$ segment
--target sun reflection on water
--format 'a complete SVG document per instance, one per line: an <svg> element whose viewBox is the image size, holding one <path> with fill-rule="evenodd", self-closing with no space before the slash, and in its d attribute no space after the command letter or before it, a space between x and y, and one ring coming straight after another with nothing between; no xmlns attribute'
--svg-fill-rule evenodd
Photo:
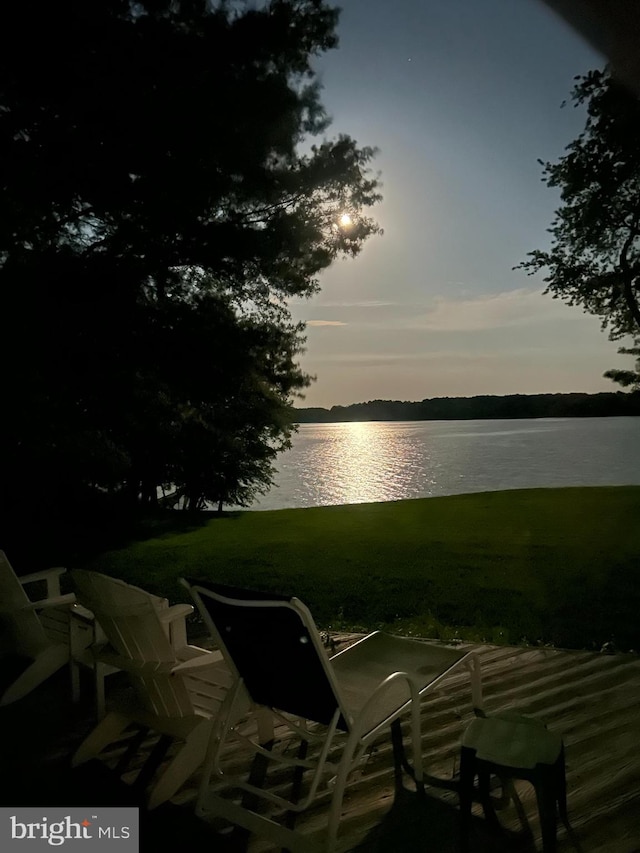
<svg viewBox="0 0 640 853"><path fill-rule="evenodd" d="M314 493L318 504L329 503L361 503L401 499L415 487L416 479L421 481L420 486L423 492L429 493L429 476L429 459L425 457L424 448L419 449L405 430L399 431L396 425L376 422L356 422L330 425L335 427L314 450L316 456L313 468L303 473L304 487Z"/></svg>

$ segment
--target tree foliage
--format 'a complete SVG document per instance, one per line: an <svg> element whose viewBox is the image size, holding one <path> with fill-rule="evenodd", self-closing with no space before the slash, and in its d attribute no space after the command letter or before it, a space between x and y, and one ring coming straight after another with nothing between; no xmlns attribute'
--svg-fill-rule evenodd
<svg viewBox="0 0 640 853"><path fill-rule="evenodd" d="M193 507L205 500L244 503L271 483L275 455L290 441L289 406L309 381L295 362L304 342L302 327L291 322L286 299L316 292L319 273L340 255L356 255L365 239L379 229L364 211L381 198L368 166L375 152L346 136L322 138L329 124L313 67L314 57L336 45L337 11L321 0L271 0L256 8L221 0L63 0L59 3L11 4L0 25L0 310L4 331L4 385L0 451L4 477L3 501L13 507L44 500L41 490L78 501L89 490L153 502L159 486L177 485ZM353 217L349 228L337 224L345 210Z"/></svg>
<svg viewBox="0 0 640 853"><path fill-rule="evenodd" d="M551 244L549 249L532 251L520 267L532 272L545 271L546 292L601 318L603 328L608 330L610 339L616 340L628 335L637 337L640 345L640 101L634 92L626 88L606 71L591 71L578 78L571 97L575 106L586 105L587 117L584 131L567 146L565 155L556 163L542 163L547 186L560 188L562 202L549 229ZM620 382L629 371L609 371L606 375ZM619 350L632 355L633 348Z"/></svg>

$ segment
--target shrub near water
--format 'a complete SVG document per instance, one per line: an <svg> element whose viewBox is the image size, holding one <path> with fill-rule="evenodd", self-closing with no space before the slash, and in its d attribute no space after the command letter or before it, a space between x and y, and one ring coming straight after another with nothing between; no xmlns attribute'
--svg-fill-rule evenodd
<svg viewBox="0 0 640 853"><path fill-rule="evenodd" d="M600 487L588 488L520 490L383 503L258 512L240 512L219 518L208 517L186 532L170 532L94 559L91 566L176 598L184 595L176 580L181 574L297 595L309 605L320 627L337 629L378 627L424 636L459 637L498 642L546 642L561 646L598 648L613 637L619 648L640 647L640 635L636 615L640 606L640 586L637 581L640 534L637 523L640 506L640 487Z"/></svg>

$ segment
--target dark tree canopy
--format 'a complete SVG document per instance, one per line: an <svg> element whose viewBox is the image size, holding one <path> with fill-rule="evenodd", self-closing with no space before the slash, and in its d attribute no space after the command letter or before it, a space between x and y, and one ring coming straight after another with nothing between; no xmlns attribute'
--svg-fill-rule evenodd
<svg viewBox="0 0 640 853"><path fill-rule="evenodd" d="M310 381L295 363L304 341L302 328L291 321L286 299L316 292L319 273L340 255L355 255L377 226L363 211L379 200L378 183L367 168L374 152L345 136L323 140L328 123L312 64L314 57L336 45L337 11L321 0L272 0L255 8L221 0L62 0L58 2L14 3L0 13L0 310L3 326L3 416L0 431L0 460L3 470L3 506L23 507L43 501L42 489L65 500L82 499L90 491L154 503L159 486L177 485L193 507L205 500L243 504L272 481L274 455L290 442L290 403ZM351 214L352 226L338 225L343 212ZM312 135L321 139L314 145L300 145Z"/></svg>
<svg viewBox="0 0 640 853"><path fill-rule="evenodd" d="M599 317L612 340L630 335L640 339L640 101L636 93L622 85L606 71L594 71L578 78L571 97L575 106L586 105L587 117L584 131L567 146L565 155L556 163L542 163L547 186L561 188L561 203L549 230L552 245L549 249L531 252L528 260L519 265L531 273L545 271L546 292ZM625 384L633 384L628 379L635 375L626 371L609 371L606 375ZM620 351L637 354L633 348Z"/></svg>

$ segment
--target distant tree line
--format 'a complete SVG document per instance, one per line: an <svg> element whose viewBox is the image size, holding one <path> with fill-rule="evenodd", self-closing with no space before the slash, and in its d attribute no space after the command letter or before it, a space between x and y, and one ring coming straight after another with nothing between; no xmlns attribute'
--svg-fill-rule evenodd
<svg viewBox="0 0 640 853"><path fill-rule="evenodd" d="M343 406L334 406L330 409L320 408L293 409L297 423L377 421L495 419L530 418L630 416L640 415L640 393L605 392L594 394L579 393L493 396L487 395L470 397L425 399L420 402L377 400Z"/></svg>

